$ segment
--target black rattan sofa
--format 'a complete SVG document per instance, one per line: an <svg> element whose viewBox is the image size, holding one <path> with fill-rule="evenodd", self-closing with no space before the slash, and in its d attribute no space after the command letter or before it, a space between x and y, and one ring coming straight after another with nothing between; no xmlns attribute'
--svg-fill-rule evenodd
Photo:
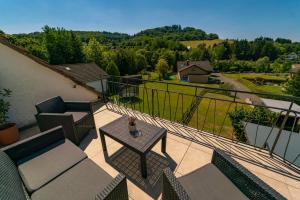
<svg viewBox="0 0 300 200"><path fill-rule="evenodd" d="M23 200L27 199L38 200L98 200L102 199L113 200L117 199L123 200L128 199L128 195L126 179L124 175L120 174L115 178L113 178L86 156L86 154L74 144L64 137L63 128L59 126L4 148L0 150L0 200Z"/></svg>
<svg viewBox="0 0 300 200"><path fill-rule="evenodd" d="M71 102L65 101L59 96L57 96L36 104L36 108L37 112L36 117L38 125L41 131L45 131L49 129L57 126L62 125L65 131L66 137L74 143L78 145L80 142L87 134L91 128L95 127L92 108L92 102Z"/></svg>
<svg viewBox="0 0 300 200"><path fill-rule="evenodd" d="M188 174L177 179L169 168L166 168L163 173L163 183L162 200L179 200L202 199L227 199L236 200L244 199L267 200L283 200L285 198L250 172L234 160L222 150L216 149L213 153L212 162Z"/></svg>

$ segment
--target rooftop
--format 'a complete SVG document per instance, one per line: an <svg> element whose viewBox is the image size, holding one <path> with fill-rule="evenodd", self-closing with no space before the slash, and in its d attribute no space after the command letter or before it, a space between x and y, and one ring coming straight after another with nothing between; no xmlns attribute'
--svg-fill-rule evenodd
<svg viewBox="0 0 300 200"><path fill-rule="evenodd" d="M196 66L200 67L206 71L212 72L213 70L209 61L208 60L204 61L192 61L186 60L188 61L178 61L177 64L177 71L181 71L192 66Z"/></svg>
<svg viewBox="0 0 300 200"><path fill-rule="evenodd" d="M64 73L65 74L67 74L72 77L78 81L86 84L87 83L99 80L99 76L100 77L107 75L107 73L95 63L78 63L74 64L70 64L56 65L52 65L52 67Z"/></svg>
<svg viewBox="0 0 300 200"><path fill-rule="evenodd" d="M262 101L265 106L269 107L269 111L270 109L272 112L281 113L279 114L284 115L286 112L282 110L288 110L292 102L280 100L273 99L261 98ZM294 103L293 102L291 109L297 113L300 112L300 106L298 104ZM292 112L288 115L293 116L298 115Z"/></svg>

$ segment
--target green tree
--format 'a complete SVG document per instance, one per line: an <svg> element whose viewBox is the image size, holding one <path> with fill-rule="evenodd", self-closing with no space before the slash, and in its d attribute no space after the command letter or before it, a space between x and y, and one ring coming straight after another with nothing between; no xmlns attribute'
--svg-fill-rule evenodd
<svg viewBox="0 0 300 200"><path fill-rule="evenodd" d="M250 50L251 48L249 42L246 40L238 40L234 42L234 53L237 59L243 60L247 60L250 59L251 55L251 51Z"/></svg>
<svg viewBox="0 0 300 200"><path fill-rule="evenodd" d="M278 38L274 41L278 43L284 44L288 43L289 44L293 42L289 39L282 38Z"/></svg>
<svg viewBox="0 0 300 200"><path fill-rule="evenodd" d="M300 97L300 71L298 71L288 82L286 87L287 91L287 93L288 93L294 96Z"/></svg>
<svg viewBox="0 0 300 200"><path fill-rule="evenodd" d="M270 61L268 57L266 56L262 58L260 58L258 59L255 64L256 64L255 71L258 72L269 72L270 68Z"/></svg>
<svg viewBox="0 0 300 200"><path fill-rule="evenodd" d="M106 72L110 75L116 76L120 76L120 73L117 65L112 61L110 61L107 66L106 68Z"/></svg>
<svg viewBox="0 0 300 200"><path fill-rule="evenodd" d="M176 55L174 51L170 50L164 50L161 54L160 58L162 58L167 61L169 67L174 71L176 71Z"/></svg>
<svg viewBox="0 0 300 200"><path fill-rule="evenodd" d="M277 59L279 55L279 51L272 42L268 41L270 42L266 42L263 48L262 47L261 56L268 56L272 61L276 59L276 57Z"/></svg>
<svg viewBox="0 0 300 200"><path fill-rule="evenodd" d="M83 62L84 58L83 47L83 45L79 37L74 34L76 33L72 32L71 33L70 43L71 41L72 54L71 52L72 57L70 61L70 62L74 63L78 63Z"/></svg>
<svg viewBox="0 0 300 200"><path fill-rule="evenodd" d="M193 60L206 60L210 59L210 56L207 48L206 48L205 44L201 44L199 45L197 46L199 47L194 48L187 54L186 59Z"/></svg>
<svg viewBox="0 0 300 200"><path fill-rule="evenodd" d="M138 71L140 71L144 69L147 69L148 65L147 61L145 56L139 53L136 53L135 58L135 62L137 70Z"/></svg>
<svg viewBox="0 0 300 200"><path fill-rule="evenodd" d="M133 50L129 49L123 49L119 48L114 52L113 59L116 64L119 68L120 73L121 75L130 74L134 74L137 72L135 60L135 54Z"/></svg>
<svg viewBox="0 0 300 200"><path fill-rule="evenodd" d="M162 58L161 57L158 61L158 63L156 65L156 70L159 74L159 79L164 78L165 78L169 69L169 66L166 60Z"/></svg>
<svg viewBox="0 0 300 200"><path fill-rule="evenodd" d="M273 72L278 73L283 73L288 72L288 71L291 67L291 63L287 62L280 58L278 58L271 64L271 68Z"/></svg>
<svg viewBox="0 0 300 200"><path fill-rule="evenodd" d="M82 44L79 38L74 34L73 33L62 28L52 28L48 26L44 26L46 27L43 27L43 33L45 45L49 55L49 62L52 64L59 64L70 63L83 62Z"/></svg>
<svg viewBox="0 0 300 200"><path fill-rule="evenodd" d="M228 43L229 42L226 42L222 43L213 47L212 50L212 55L213 59L217 60L221 60L230 59L230 56L231 52L230 47Z"/></svg>
<svg viewBox="0 0 300 200"><path fill-rule="evenodd" d="M88 44L84 46L83 51L85 55L86 61L89 62L94 62L99 66L105 66L105 62L103 57L104 47L93 37L89 40Z"/></svg>

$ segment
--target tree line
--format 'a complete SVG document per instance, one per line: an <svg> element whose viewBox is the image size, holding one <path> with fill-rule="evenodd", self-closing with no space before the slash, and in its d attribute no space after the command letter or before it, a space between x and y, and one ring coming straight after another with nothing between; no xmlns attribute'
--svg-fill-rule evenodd
<svg viewBox="0 0 300 200"><path fill-rule="evenodd" d="M144 71L152 71L156 69L164 69L158 72L172 71L176 72L176 63L180 60L210 60L217 71L246 72L250 71L257 72L287 72L292 64L288 61L284 57L291 52L300 52L300 43L294 42L288 39L280 38L273 40L272 38L262 37L257 38L252 41L244 40L225 40L219 43L212 45L201 44L195 48L189 49L180 42L184 40L195 40L214 39L218 38L218 34L208 34L201 30L190 27L183 28L178 25L157 28L144 30L132 36L121 33L116 33L89 31L70 31L63 28L55 28L47 26L43 27L42 32L36 32L28 34L24 34L8 35L2 32L1 34L8 38L11 43L24 47L31 53L47 61L51 64L80 63L78 62L94 62L110 73L116 75L135 74Z"/></svg>

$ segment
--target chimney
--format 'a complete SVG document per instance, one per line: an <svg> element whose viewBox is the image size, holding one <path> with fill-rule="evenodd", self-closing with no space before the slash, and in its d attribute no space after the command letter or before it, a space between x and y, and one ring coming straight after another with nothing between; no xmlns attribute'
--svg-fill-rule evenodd
<svg viewBox="0 0 300 200"><path fill-rule="evenodd" d="M190 63L190 61L188 59L186 62L187 67Z"/></svg>

